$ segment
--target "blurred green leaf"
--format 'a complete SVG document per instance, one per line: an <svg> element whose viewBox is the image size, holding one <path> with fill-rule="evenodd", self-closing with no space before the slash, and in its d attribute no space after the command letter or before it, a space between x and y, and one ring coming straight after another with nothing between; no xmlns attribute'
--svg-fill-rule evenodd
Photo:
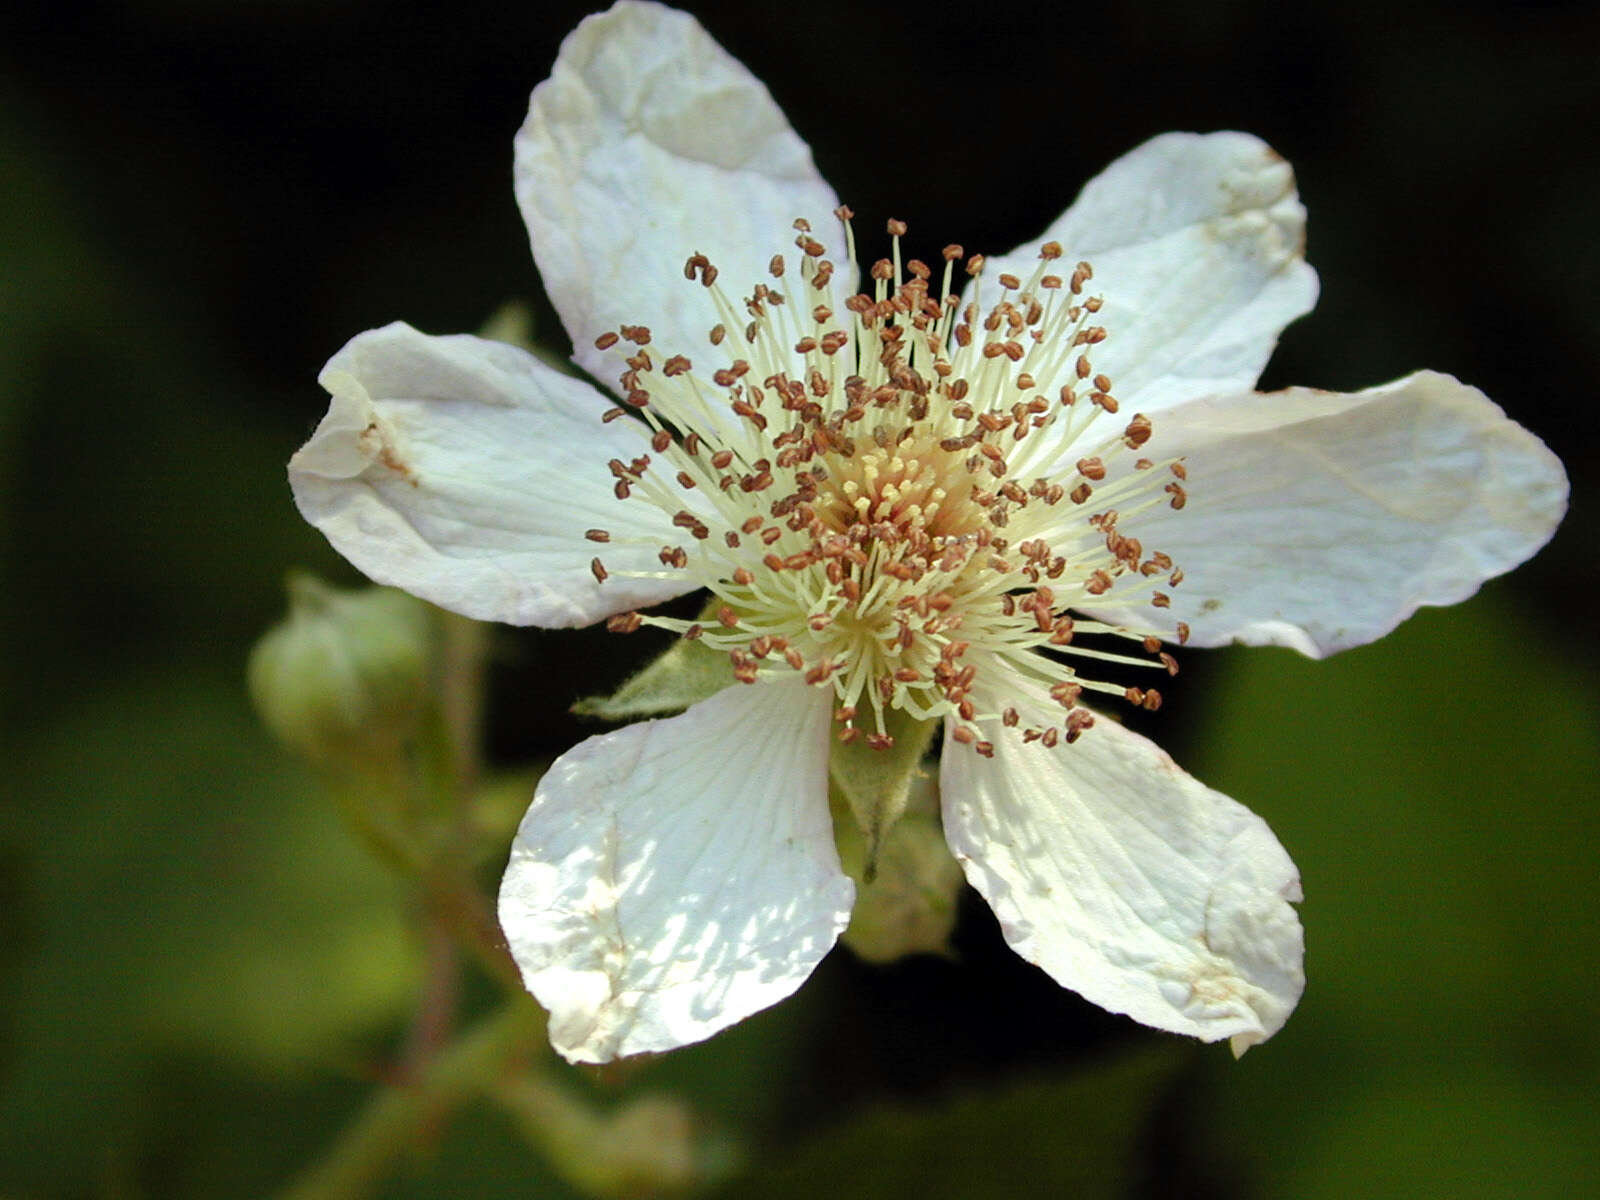
<svg viewBox="0 0 1600 1200"><path fill-rule="evenodd" d="M1449 612L1426 610L1382 642L1317 664L1286 652L1239 652L1207 715L1196 772L1265 815L1303 869L1309 990L1286 1029L1237 1068L1219 1076L1200 1110L1211 1114L1221 1137L1236 1144L1268 1196L1563 1195L1577 1179L1600 1175L1600 1141L1582 1138L1600 1068L1600 1031L1593 1019L1593 997L1600 994L1590 841L1600 769L1600 713L1577 664L1524 637L1488 596Z"/></svg>
<svg viewBox="0 0 1600 1200"><path fill-rule="evenodd" d="M318 786L271 747L246 710L241 683L193 675L145 679L105 689L27 750L13 767L26 831L17 850L25 950L8 968L2 984L10 1012L0 1096L0 1159L19 1167L30 1184L60 1188L94 1174L102 1156L137 1134L143 1120L141 1096L153 1063L170 1055L213 1062L218 1068L285 1080L367 1057L359 1041L393 1024L409 1004L417 984L401 898L388 878L356 850Z"/></svg>

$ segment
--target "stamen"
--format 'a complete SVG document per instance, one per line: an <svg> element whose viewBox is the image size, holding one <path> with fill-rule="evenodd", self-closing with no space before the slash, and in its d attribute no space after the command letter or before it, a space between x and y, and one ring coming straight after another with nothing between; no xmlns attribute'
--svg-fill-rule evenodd
<svg viewBox="0 0 1600 1200"><path fill-rule="evenodd" d="M1123 531L1126 523L1157 504L1180 510L1189 502L1183 463L1135 456L1158 436L1144 413L1106 428L1119 407L1110 378L1094 369L1092 354L1109 333L1090 321L1102 303L1083 293L1093 268L1080 261L1065 282L1053 269L1064 248L1047 242L1030 278L1000 274L1000 298L985 309L976 301L984 258L964 259L974 298L964 309L952 287L963 247L945 246L939 294L930 294L931 268L901 254L906 223L889 220L892 254L869 269L873 291L835 300L827 248L804 221L796 221L795 258L774 254L766 270L770 281L798 280L798 304L762 281L736 304L705 254L690 255L683 274L706 291L718 319L708 337L716 362L698 367L682 352L658 359L648 326L624 325L595 339L598 348L632 345L621 387L651 453L611 464L618 499L657 507L690 536L657 551L664 572L628 572L635 577L686 577L713 593L712 622L626 613L607 626L628 633L648 622L726 653L733 678L748 684L785 669L834 692L840 739L888 749L887 713L896 708L918 719L953 718L951 739L992 756L994 728L1012 727L1043 748L1076 741L1094 722L1077 698L1091 690L1152 710L1161 703L1158 691L1083 678L1077 665L1096 662L1177 672L1164 640L1186 641L1189 629L1164 615L1182 570ZM1082 635L1130 640L1145 657L1080 643ZM1019 683L1038 687L1056 703L1037 713L1022 700ZM847 253L856 257L851 211L839 208ZM602 586L613 575L595 558L590 569ZM1112 617L1092 621L1067 615L1086 608ZM588 540L609 543L610 532L591 528Z"/></svg>

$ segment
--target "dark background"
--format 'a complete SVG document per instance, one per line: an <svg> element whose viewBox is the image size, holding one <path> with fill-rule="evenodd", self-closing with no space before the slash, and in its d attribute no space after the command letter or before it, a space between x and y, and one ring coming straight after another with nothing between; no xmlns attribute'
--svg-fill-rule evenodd
<svg viewBox="0 0 1600 1200"><path fill-rule="evenodd" d="M840 951L791 1003L609 1088L679 1087L745 1146L754 1172L733 1194L1234 1196L1565 1195L1600 1171L1592 1107L1600 1056L1593 852L1597 784L1595 586L1600 158L1600 9L1588 4L1289 5L1216 0L1174 5L693 5L713 34L766 82L865 231L896 215L924 258L949 241L996 252L1034 235L1111 159L1163 129L1249 129L1295 164L1323 292L1317 310L1288 331L1262 384L1356 389L1428 366L1477 384L1562 455L1574 484L1573 513L1541 557L1457 610L1424 613L1387 641L1317 665L1280 651L1192 653L1164 712L1142 724L1189 768L1267 816L1305 872L1310 990L1287 1029L1241 1062L1098 1013L1010 956L981 904L965 905L953 957L870 969ZM9 10L0 20L0 740L9 770L0 823L0 1190L17 1197L249 1195L272 1192L355 1112L405 1020L416 967L397 893L344 836L311 780L255 729L240 682L250 642L281 612L283 571L300 563L344 582L354 577L292 510L282 465L323 411L317 369L353 333L401 317L433 333L475 330L507 298L531 302L541 339L559 349L510 191L511 137L582 5L138 1ZM507 768L548 758L586 734L565 706L625 675L639 644L598 634L503 631L495 645L491 754ZM412 1157L386 1195L565 1195L488 1110L451 1124Z"/></svg>

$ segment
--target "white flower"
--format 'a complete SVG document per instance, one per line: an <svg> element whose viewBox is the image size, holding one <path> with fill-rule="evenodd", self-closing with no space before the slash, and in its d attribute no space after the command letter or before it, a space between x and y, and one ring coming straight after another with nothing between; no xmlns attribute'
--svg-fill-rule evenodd
<svg viewBox="0 0 1600 1200"><path fill-rule="evenodd" d="M938 264L880 263L860 296L835 197L762 85L683 13L627 0L570 34L516 141L516 186L540 270L585 369L618 387L622 408L517 349L468 337L427 337L400 323L356 337L325 368L330 412L290 466L298 506L367 575L475 618L548 626L667 626L728 654L730 685L669 719L646 721L582 742L548 771L517 836L501 895L501 920L528 987L551 1010L551 1041L571 1060L596 1061L695 1042L793 992L840 935L855 894L834 850L827 795L831 744L884 742L912 718L944 721L941 794L947 841L1019 953L1094 1002L1158 1028L1246 1047L1280 1028L1303 989L1298 873L1263 820L1193 779L1147 740L1079 706L1080 692L1100 689L1154 708L1158 692L1097 682L1095 658L1173 668L1162 642L1284 644L1316 657L1381 636L1421 605L1454 603L1542 546L1563 512L1567 481L1555 457L1475 389L1428 371L1357 394L1250 391L1283 325L1310 309L1317 291L1289 166L1243 133L1162 135L1111 166L1041 238L977 272L956 246ZM713 593L703 629L636 610L701 587Z"/></svg>

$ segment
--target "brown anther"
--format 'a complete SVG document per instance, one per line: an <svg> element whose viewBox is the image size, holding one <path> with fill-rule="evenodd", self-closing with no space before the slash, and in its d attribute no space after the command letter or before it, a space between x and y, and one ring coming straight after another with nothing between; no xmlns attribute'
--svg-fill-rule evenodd
<svg viewBox="0 0 1600 1200"><path fill-rule="evenodd" d="M768 271L775 278L782 278L785 268L785 261L781 255L774 255L769 262Z"/></svg>
<svg viewBox="0 0 1600 1200"><path fill-rule="evenodd" d="M1102 595L1111 588L1113 581L1110 575L1103 569L1097 569L1090 576L1084 585L1085 590L1092 595Z"/></svg>
<svg viewBox="0 0 1600 1200"><path fill-rule="evenodd" d="M608 578L608 573L606 569L599 558L596 557L591 560L590 569L597 582L602 583Z"/></svg>
<svg viewBox="0 0 1600 1200"><path fill-rule="evenodd" d="M665 430L659 430L652 436L651 443L652 449L658 453L663 453L672 445L673 439L671 433Z"/></svg>
<svg viewBox="0 0 1600 1200"><path fill-rule="evenodd" d="M893 265L889 259L880 259L873 263L869 273L874 280L885 281L893 280Z"/></svg>
<svg viewBox="0 0 1600 1200"><path fill-rule="evenodd" d="M998 281L1003 288L1010 290L1019 290L1021 286L1021 280L1016 276L1009 273L1003 273L998 277Z"/></svg>
<svg viewBox="0 0 1600 1200"><path fill-rule="evenodd" d="M1076 471L1086 479L1097 482L1103 480L1106 475L1106 469L1102 460L1098 457L1091 457L1078 460L1076 464Z"/></svg>
<svg viewBox="0 0 1600 1200"><path fill-rule="evenodd" d="M640 325L636 326L622 325L619 330L621 337L639 346L650 344L651 332L647 326Z"/></svg>
<svg viewBox="0 0 1600 1200"><path fill-rule="evenodd" d="M1170 470L1173 475L1180 480L1187 480L1187 472L1186 468L1182 462L1175 462L1170 465Z"/></svg>
<svg viewBox="0 0 1600 1200"><path fill-rule="evenodd" d="M966 274L970 277L974 277L981 273L986 261L985 255L976 254L969 257L965 265Z"/></svg>
<svg viewBox="0 0 1600 1200"><path fill-rule="evenodd" d="M892 736L884 733L872 733L867 735L866 740L868 747L874 750L887 750L893 746L894 740Z"/></svg>
<svg viewBox="0 0 1600 1200"><path fill-rule="evenodd" d="M1186 504L1186 492L1182 486L1174 482L1166 485L1163 490L1171 496L1170 507L1175 510L1182 510Z"/></svg>
<svg viewBox="0 0 1600 1200"><path fill-rule="evenodd" d="M605 411L601 417L602 423L609 423L627 414L626 409L619 407L612 407Z"/></svg>
<svg viewBox="0 0 1600 1200"><path fill-rule="evenodd" d="M1087 379L1091 372L1092 368L1086 356L1079 356L1075 365L1075 373L1078 379Z"/></svg>
<svg viewBox="0 0 1600 1200"><path fill-rule="evenodd" d="M1169 676L1176 676L1179 670L1178 663L1174 656L1166 652L1160 652L1159 657L1166 669Z"/></svg>
<svg viewBox="0 0 1600 1200"><path fill-rule="evenodd" d="M738 615L732 607L727 605L723 605L718 608L716 616L719 623L726 628L736 628L739 623Z"/></svg>
<svg viewBox="0 0 1600 1200"><path fill-rule="evenodd" d="M963 744L971 744L977 740L975 731L968 725L958 725L953 728L951 735L954 740Z"/></svg>
<svg viewBox="0 0 1600 1200"><path fill-rule="evenodd" d="M1124 431L1124 443L1131 449L1137 449L1145 444L1151 437L1153 430L1152 423L1148 417L1143 414L1135 414Z"/></svg>
<svg viewBox="0 0 1600 1200"><path fill-rule="evenodd" d="M753 582L754 578L753 574L747 568L739 567L733 572L732 577L734 583L742 586L746 586Z"/></svg>
<svg viewBox="0 0 1600 1200"><path fill-rule="evenodd" d="M589 540L600 543L605 543L610 541L610 535L608 531L601 529L590 529L585 532L585 537Z"/></svg>
<svg viewBox="0 0 1600 1200"><path fill-rule="evenodd" d="M1187 623L1182 622L1178 622L1175 627L1179 644L1182 645L1186 644L1190 636L1190 628Z"/></svg>
<svg viewBox="0 0 1600 1200"><path fill-rule="evenodd" d="M1156 592L1152 594L1151 602L1152 606L1159 608L1168 608L1170 605L1170 597L1161 592Z"/></svg>
<svg viewBox="0 0 1600 1200"><path fill-rule="evenodd" d="M805 671L804 679L807 684L814 685L824 682L833 674L836 668L834 664L826 660L811 667Z"/></svg>
<svg viewBox="0 0 1600 1200"><path fill-rule="evenodd" d="M1031 374L1024 372L1018 375L1015 381L1015 386L1020 390L1031 390L1036 386L1034 378Z"/></svg>
<svg viewBox="0 0 1600 1200"><path fill-rule="evenodd" d="M619 341L619 335L613 331L609 331L596 338L594 343L596 348L603 351L609 349Z"/></svg>
<svg viewBox="0 0 1600 1200"><path fill-rule="evenodd" d="M691 370L692 364L690 359L682 355L674 355L666 360L662 368L663 374L669 377L675 377L686 373Z"/></svg>
<svg viewBox="0 0 1600 1200"><path fill-rule="evenodd" d="M886 231L892 236L898 237L906 234L908 228L905 222L901 220L891 218L886 223Z"/></svg>
<svg viewBox="0 0 1600 1200"><path fill-rule="evenodd" d="M1046 243L1040 248L1039 257L1044 260L1049 261L1057 259L1061 257L1063 253L1063 249L1059 242L1051 241Z"/></svg>
<svg viewBox="0 0 1600 1200"><path fill-rule="evenodd" d="M946 262L953 262L961 258L964 254L964 250L962 246L958 244L950 244L945 246L941 252L942 256Z"/></svg>
<svg viewBox="0 0 1600 1200"><path fill-rule="evenodd" d="M1108 376L1101 374L1096 374L1092 382L1097 390L1104 392L1110 392L1112 389L1112 383Z"/></svg>
<svg viewBox="0 0 1600 1200"><path fill-rule="evenodd" d="M606 627L609 632L618 633L630 633L639 629L643 622L642 616L635 611L611 616L606 620Z"/></svg>

